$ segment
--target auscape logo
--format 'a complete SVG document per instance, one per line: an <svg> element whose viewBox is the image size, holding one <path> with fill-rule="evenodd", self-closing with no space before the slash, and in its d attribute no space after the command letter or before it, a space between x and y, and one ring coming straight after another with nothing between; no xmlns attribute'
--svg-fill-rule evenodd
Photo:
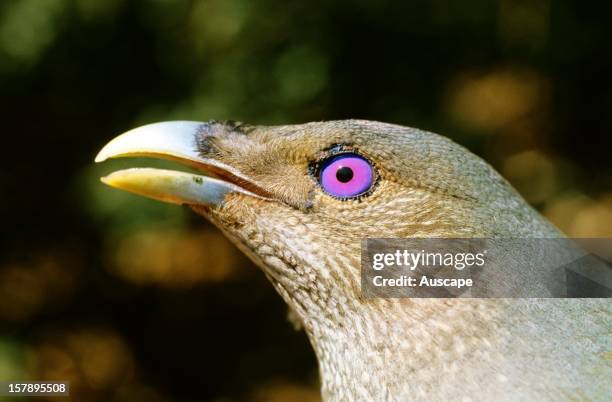
<svg viewBox="0 0 612 402"><path fill-rule="evenodd" d="M399 278L384 278L381 274L373 277L372 283L378 287L412 287L416 286L439 287L450 287L460 289L467 287L471 287L473 284L473 279L469 278L466 279L462 278L429 278L423 274L417 281L417 278L403 275Z"/></svg>

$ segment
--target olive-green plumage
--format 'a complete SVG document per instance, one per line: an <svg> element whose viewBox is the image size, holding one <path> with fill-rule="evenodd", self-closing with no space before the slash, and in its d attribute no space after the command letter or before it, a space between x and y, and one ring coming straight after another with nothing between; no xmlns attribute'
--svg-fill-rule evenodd
<svg viewBox="0 0 612 402"><path fill-rule="evenodd" d="M528 205L495 170L466 149L439 135L401 126L358 120L348 120L272 127L209 123L196 130L194 143L200 158L215 172L253 193L227 192L221 205L191 205L194 210L212 221L262 268L276 289L297 316L309 337L320 364L323 398L336 401L393 400L488 401L511 400L608 400L611 396L610 302L605 299L580 300L558 299L363 299L360 290L360 246L362 238L457 237L556 237L563 236ZM310 172L311 164L338 144L355 150L372 162L380 178L370 195L352 200L339 200L325 193Z"/></svg>

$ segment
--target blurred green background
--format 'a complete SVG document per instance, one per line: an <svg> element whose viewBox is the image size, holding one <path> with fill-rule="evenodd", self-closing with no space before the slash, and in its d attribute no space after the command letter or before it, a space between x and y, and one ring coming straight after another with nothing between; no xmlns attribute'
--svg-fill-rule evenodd
<svg viewBox="0 0 612 402"><path fill-rule="evenodd" d="M126 161L93 166L94 155L112 136L140 124L169 119L230 119L262 124L295 123L328 119L363 118L413 126L447 135L485 158L507 177L530 202L570 236L612 236L612 84L610 11L595 2L499 0L385 2L381 1L111 0L3 0L0 4L0 94L3 153L0 163L0 217L3 226L0 250L0 379L70 380L74 401L318 401L316 362L304 334L291 328L284 305L260 272L210 225L181 208L139 198L104 187L97 179Z"/></svg>

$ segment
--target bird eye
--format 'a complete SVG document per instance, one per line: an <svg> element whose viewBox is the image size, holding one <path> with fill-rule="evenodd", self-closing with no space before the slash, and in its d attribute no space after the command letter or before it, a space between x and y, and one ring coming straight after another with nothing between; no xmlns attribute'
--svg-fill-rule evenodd
<svg viewBox="0 0 612 402"><path fill-rule="evenodd" d="M336 197L345 198L355 197L361 195L369 190L373 183L374 179L374 172L370 162L358 155L353 153L344 153L331 157L323 162L319 177L319 181L324 190L329 194Z"/></svg>

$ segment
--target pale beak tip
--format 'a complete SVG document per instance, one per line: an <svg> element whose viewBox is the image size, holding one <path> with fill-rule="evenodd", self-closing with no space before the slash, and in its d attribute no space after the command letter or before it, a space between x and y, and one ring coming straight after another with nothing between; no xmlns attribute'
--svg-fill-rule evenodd
<svg viewBox="0 0 612 402"><path fill-rule="evenodd" d="M112 174L102 177L100 177L100 181L104 184L110 187L117 188L119 188L117 180L112 177L114 175Z"/></svg>
<svg viewBox="0 0 612 402"><path fill-rule="evenodd" d="M99 151L95 157L94 161L97 163L103 162L109 159L109 153L107 150L108 146L105 146Z"/></svg>
<svg viewBox="0 0 612 402"><path fill-rule="evenodd" d="M126 184L132 183L134 178L136 178L140 175L143 175L143 172L151 171L155 171L155 169L139 168L132 168L113 172L105 176L100 177L100 181L106 185L110 186L110 187L122 189Z"/></svg>

